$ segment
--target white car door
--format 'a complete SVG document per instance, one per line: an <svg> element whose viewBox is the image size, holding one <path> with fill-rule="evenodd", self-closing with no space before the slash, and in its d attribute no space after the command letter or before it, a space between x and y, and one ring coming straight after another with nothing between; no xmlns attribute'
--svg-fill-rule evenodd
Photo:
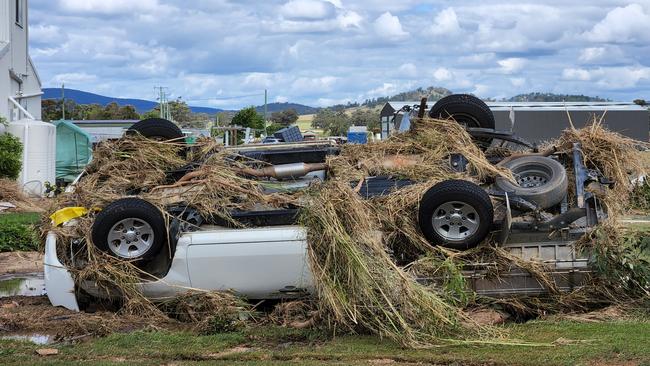
<svg viewBox="0 0 650 366"><path fill-rule="evenodd" d="M252 299L284 298L294 296L298 293L312 290L312 280L307 253L306 230L299 226L282 226L248 229L225 229L200 231L191 234L191 242L187 250L187 263L191 286L195 288L209 290L233 290Z"/></svg>

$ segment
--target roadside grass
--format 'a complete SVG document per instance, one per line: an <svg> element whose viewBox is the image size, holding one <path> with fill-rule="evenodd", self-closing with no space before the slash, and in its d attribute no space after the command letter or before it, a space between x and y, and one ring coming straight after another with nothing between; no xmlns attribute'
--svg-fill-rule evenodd
<svg viewBox="0 0 650 366"><path fill-rule="evenodd" d="M161 364L165 363L184 364L236 364L257 365L294 364L307 365L328 364L353 365L431 363L438 364L507 365L612 365L617 364L650 365L650 349L648 345L649 321L622 321L598 323L581 323L565 321L534 321L523 324L512 324L501 328L510 334L509 341L530 342L531 345L507 345L505 340L498 340L492 344L469 344L412 350L403 348L392 342L369 336L343 336L331 338L315 330L295 330L270 326L251 328L242 332L202 336L187 333L139 332L117 334L72 345L39 346L25 342L0 340L0 364L37 364L66 365L90 362L102 364ZM57 356L41 357L34 353L38 348L57 348L60 352Z"/></svg>
<svg viewBox="0 0 650 366"><path fill-rule="evenodd" d="M320 129L314 129L311 125L312 122L315 115L313 114L309 114L311 115L300 115L299 118L295 124L296 125L300 128L301 132L311 131L320 136L324 136L324 131Z"/></svg>
<svg viewBox="0 0 650 366"><path fill-rule="evenodd" d="M39 246L38 234L35 225L40 222L40 215L37 213L10 213L6 214L0 214L0 252L21 251L26 251L37 250Z"/></svg>

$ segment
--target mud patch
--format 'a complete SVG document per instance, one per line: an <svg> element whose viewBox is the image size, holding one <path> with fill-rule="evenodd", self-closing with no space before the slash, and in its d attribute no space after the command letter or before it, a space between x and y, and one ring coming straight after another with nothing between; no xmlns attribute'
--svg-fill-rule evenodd
<svg viewBox="0 0 650 366"><path fill-rule="evenodd" d="M45 284L42 272L38 273L0 276L0 298L19 296L41 296L45 294Z"/></svg>
<svg viewBox="0 0 650 366"><path fill-rule="evenodd" d="M8 274L25 273L34 273L43 272L43 255L38 252L9 252L7 253L0 253L0 276Z"/></svg>

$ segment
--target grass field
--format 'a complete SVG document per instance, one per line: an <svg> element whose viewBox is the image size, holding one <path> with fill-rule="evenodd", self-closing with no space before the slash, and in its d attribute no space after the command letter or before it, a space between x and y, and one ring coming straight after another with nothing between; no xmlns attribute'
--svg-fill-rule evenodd
<svg viewBox="0 0 650 366"><path fill-rule="evenodd" d="M485 365L650 365L650 349L648 345L650 322L641 321L589 323L537 321L502 327L511 341L531 343L527 345L507 345L503 343L445 346L430 349L408 350L388 341L366 336L343 336L332 339L317 331L297 330L275 327L256 327L242 332L205 336L198 336L186 333L139 332L117 334L72 345L38 346L27 342L0 340L0 365L31 364L66 365L90 362L107 365L116 364L144 365L155 364L208 364L281 365L285 364L312 365L330 364L343 365L432 364ZM36 354L36 350L44 347L58 349L59 355L43 357Z"/></svg>
<svg viewBox="0 0 650 366"><path fill-rule="evenodd" d="M301 132L311 131L316 133L318 135L323 135L323 131L321 130L312 128L311 124L315 115L311 114L309 115L300 115L298 121L294 124L296 125L300 128Z"/></svg>

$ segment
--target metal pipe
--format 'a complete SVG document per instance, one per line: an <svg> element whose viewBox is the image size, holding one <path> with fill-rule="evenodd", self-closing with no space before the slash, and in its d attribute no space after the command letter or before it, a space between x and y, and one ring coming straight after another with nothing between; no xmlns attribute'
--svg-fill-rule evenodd
<svg viewBox="0 0 650 366"><path fill-rule="evenodd" d="M18 99L22 99L34 97L41 96L45 93L42 92L37 92L39 93L25 94L18 95L14 98Z"/></svg>
<svg viewBox="0 0 650 366"><path fill-rule="evenodd" d="M30 119L32 120L36 120L35 119L32 114L28 112L20 103L16 101L13 97L9 96L8 99L26 116Z"/></svg>
<svg viewBox="0 0 650 366"><path fill-rule="evenodd" d="M240 172L246 174L258 177L271 177L280 179L285 178L294 178L303 176L313 171L326 170L328 166L324 163L309 164L305 163L294 163L290 164L283 164L275 165L259 169L245 168L240 169Z"/></svg>

